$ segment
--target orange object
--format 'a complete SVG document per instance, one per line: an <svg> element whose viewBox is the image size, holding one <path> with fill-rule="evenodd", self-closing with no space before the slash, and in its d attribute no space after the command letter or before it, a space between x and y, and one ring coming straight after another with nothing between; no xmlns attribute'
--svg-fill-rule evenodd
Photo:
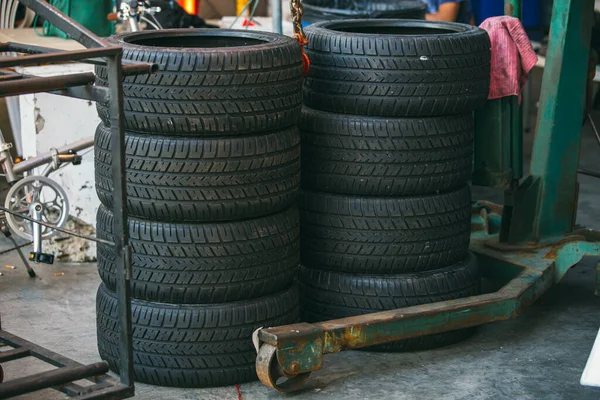
<svg viewBox="0 0 600 400"><path fill-rule="evenodd" d="M308 40L298 33L296 33L295 36L298 41L301 48L304 71L304 77L308 76L309 71L310 67L310 60L308 56L305 51L304 47L308 44Z"/></svg>
<svg viewBox="0 0 600 400"><path fill-rule="evenodd" d="M177 0L178 4L189 14L193 15L197 15L198 9L198 5L197 0Z"/></svg>
<svg viewBox="0 0 600 400"><path fill-rule="evenodd" d="M240 15L244 9L248 5L249 1L250 0L236 0L236 15Z"/></svg>

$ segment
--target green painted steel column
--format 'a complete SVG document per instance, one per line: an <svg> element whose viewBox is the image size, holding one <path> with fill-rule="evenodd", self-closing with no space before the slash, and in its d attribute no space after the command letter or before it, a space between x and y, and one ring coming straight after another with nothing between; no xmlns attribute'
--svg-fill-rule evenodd
<svg viewBox="0 0 600 400"><path fill-rule="evenodd" d="M521 192L515 206L515 216L520 223L511 234L512 242L521 241L541 241L555 239L573 230L578 196L577 170L579 161L580 139L583 119L592 27L593 23L594 0L555 0L553 12L546 66L543 79L537 130L534 142L531 167L531 176L518 188Z"/></svg>
<svg viewBox="0 0 600 400"><path fill-rule="evenodd" d="M517 18L522 19L522 4L521 0L505 0L505 15L510 16Z"/></svg>
<svg viewBox="0 0 600 400"><path fill-rule="evenodd" d="M481 108L475 111L475 137L474 141L475 147L474 167L472 185L502 188L511 185L516 187L523 174L523 118L522 109L519 105L516 96L490 100ZM505 7L506 15L521 18L522 5L520 0L505 0ZM512 206L506 199L505 206ZM507 216L507 221L511 218Z"/></svg>

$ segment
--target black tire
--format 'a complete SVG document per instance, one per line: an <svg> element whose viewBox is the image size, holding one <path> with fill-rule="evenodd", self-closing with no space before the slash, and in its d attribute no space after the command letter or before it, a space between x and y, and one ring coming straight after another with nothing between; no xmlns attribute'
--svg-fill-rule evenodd
<svg viewBox="0 0 600 400"><path fill-rule="evenodd" d="M128 60L157 63L160 70L154 74L125 77L124 82L124 92L125 128L130 131L160 134L196 135L201 134L217 134L224 135L253 133L281 129L295 125L301 111L303 71L301 50L296 40L280 35L262 32L202 29L176 29L128 33L108 38L109 43L123 47L123 59ZM109 109L107 104L98 103L98 113L105 124L110 125ZM105 67L97 66L96 71L98 78L96 85L107 86L107 73Z"/></svg>
<svg viewBox="0 0 600 400"><path fill-rule="evenodd" d="M470 241L471 215L470 187L466 186L457 191L443 194L418 197L387 198L351 197L310 192L304 192L300 199L301 241L301 254L302 264L313 268L351 273L369 273L378 274L418 272L441 268L463 259L467 256Z"/></svg>
<svg viewBox="0 0 600 400"><path fill-rule="evenodd" d="M323 112L305 107L300 122L302 134L303 185L306 189L340 194L374 196L406 196L428 194L452 190L466 185L471 175L473 159L473 141L474 131L472 114L416 119L393 119L353 116Z"/></svg>
<svg viewBox="0 0 600 400"><path fill-rule="evenodd" d="M421 20L425 19L426 12L427 8L426 4L417 1L399 0L382 0L370 1L364 0L360 1L352 0L335 1L327 0L311 0L303 2L304 9L303 22L313 23L321 21L345 19L397 18L404 19L417 19Z"/></svg>
<svg viewBox="0 0 600 400"><path fill-rule="evenodd" d="M274 295L250 301L210 305L179 305L132 300L134 375L135 381L163 386L186 387L213 387L247 382L256 379L255 368L256 351L253 346L251 337L254 330L261 327L280 326L298 322L298 292L296 286ZM98 348L101 358L107 361L113 371L118 372L121 356L119 352L119 332L116 295L101 284L97 296L97 326Z"/></svg>
<svg viewBox="0 0 600 400"><path fill-rule="evenodd" d="M132 296L142 300L185 304L231 302L260 297L283 290L291 285L296 276L299 263L299 224L296 206L283 212L262 218L237 222L214 224L173 224L153 222L130 218L129 223L133 273L131 284ZM116 286L116 279L113 248L100 243L97 246L98 270L103 281L113 291ZM113 214L103 206L99 207L97 218L97 234L100 239L113 240Z"/></svg>
<svg viewBox="0 0 600 400"><path fill-rule="evenodd" d="M172 138L151 135L128 133L126 139L127 206L131 216L150 219L156 221L183 222L220 221L253 218L275 213L287 208L296 200L300 184L300 136L297 128L293 127L279 132L223 138L209 137ZM109 208L113 207L111 132L103 123L99 125L95 139L95 165L96 189L101 202Z"/></svg>
<svg viewBox="0 0 600 400"><path fill-rule="evenodd" d="M302 266L300 273L301 320L309 322L317 322L360 315L473 296L481 293L480 275L476 258L471 254L464 260L447 268L411 275L353 275L307 268ZM474 330L471 328L409 339L367 348L368 350L391 351L408 351L432 349L456 343L472 334Z"/></svg>
<svg viewBox="0 0 600 400"><path fill-rule="evenodd" d="M307 53L311 61L310 72L305 84L304 104L314 109L347 114L392 117L407 117L458 114L470 112L484 104L488 96L490 81L490 38L484 30L464 24L402 20L349 20L322 22L307 27L308 41Z"/></svg>

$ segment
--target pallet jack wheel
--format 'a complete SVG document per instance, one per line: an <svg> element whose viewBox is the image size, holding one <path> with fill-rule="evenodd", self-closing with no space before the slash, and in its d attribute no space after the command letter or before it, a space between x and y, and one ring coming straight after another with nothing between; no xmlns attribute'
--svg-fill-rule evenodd
<svg viewBox="0 0 600 400"><path fill-rule="evenodd" d="M311 373L310 372L295 374L289 374L284 371L276 357L277 353L277 348L269 344L263 344L260 348L256 361L256 371L258 376L262 383L280 392L292 392L297 391L303 388Z"/></svg>

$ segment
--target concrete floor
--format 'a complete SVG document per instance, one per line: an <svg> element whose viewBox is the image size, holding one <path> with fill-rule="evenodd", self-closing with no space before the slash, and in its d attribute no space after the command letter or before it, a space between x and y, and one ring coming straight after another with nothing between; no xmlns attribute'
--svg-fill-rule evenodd
<svg viewBox="0 0 600 400"><path fill-rule="evenodd" d="M593 295L595 259L586 259L568 273L565 279L517 319L481 327L476 335L467 341L443 349L409 354L394 354L347 352L326 357L324 369L313 375L305 391L291 395L283 395L267 389L258 382L241 385L242 399L257 399L439 399L600 399L600 389L579 386L579 380L600 324L600 300ZM38 266L38 279L29 279L15 252L0 255L0 310L2 314L2 328L83 363L98 362L95 334L95 292L100 281L94 264ZM206 400L237 399L236 387L195 390L163 388L140 384L136 386L137 399L201 399ZM600 230L600 181L582 175L578 224ZM587 128L582 147L582 167L600 171L600 149ZM44 369L39 363L16 361L3 365L7 380ZM501 201L501 191L476 188L474 197ZM54 391L23 398L63 398ZM2 239L0 243L0 251L10 245ZM4 265L15 265L17 269L6 269Z"/></svg>

